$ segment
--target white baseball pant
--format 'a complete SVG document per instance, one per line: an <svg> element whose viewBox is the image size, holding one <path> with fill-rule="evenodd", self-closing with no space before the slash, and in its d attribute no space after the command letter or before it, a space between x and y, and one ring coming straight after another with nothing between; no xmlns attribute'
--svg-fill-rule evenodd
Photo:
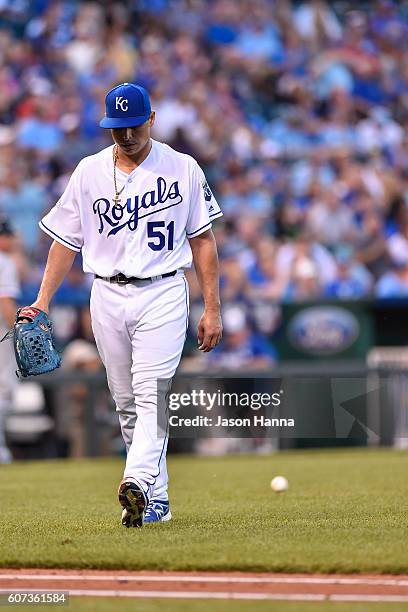
<svg viewBox="0 0 408 612"><path fill-rule="evenodd" d="M188 320L188 286L183 272L179 271L175 276L153 281L137 281L131 284L121 285L96 278L93 284L90 302L92 326L98 350L106 369L109 388L116 405L127 452L124 478L131 477L137 480L151 499L168 499L168 477L166 463L167 435L158 433L158 418L162 424L167 419L165 395L169 388L169 384L157 386L157 379L171 380L179 363L184 345Z"/></svg>

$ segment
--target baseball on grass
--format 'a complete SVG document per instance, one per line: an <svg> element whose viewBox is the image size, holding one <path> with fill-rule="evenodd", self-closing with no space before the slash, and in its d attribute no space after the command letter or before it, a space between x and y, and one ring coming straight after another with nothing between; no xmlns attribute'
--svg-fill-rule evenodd
<svg viewBox="0 0 408 612"><path fill-rule="evenodd" d="M289 484L287 479L283 476L275 476L271 481L271 487L273 491L278 492L284 492L288 490Z"/></svg>

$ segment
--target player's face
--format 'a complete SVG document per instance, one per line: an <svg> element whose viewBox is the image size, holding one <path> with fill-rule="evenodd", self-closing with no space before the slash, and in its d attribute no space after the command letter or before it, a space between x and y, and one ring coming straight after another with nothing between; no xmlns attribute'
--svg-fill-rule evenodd
<svg viewBox="0 0 408 612"><path fill-rule="evenodd" d="M136 156L143 151L149 142L151 133L151 128L154 122L155 117L155 113L152 111L150 118L142 125L135 127L119 128L111 129L112 137L114 141L128 157L132 157Z"/></svg>

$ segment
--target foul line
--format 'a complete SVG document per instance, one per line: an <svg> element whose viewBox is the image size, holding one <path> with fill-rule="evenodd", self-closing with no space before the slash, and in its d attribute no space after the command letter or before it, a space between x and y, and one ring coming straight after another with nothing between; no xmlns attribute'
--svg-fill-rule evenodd
<svg viewBox="0 0 408 612"><path fill-rule="evenodd" d="M388 578L354 578L334 577L282 576L216 576L162 575L129 575L73 574L18 574L0 574L0 580L30 580L81 581L103 581L134 582L185 582L210 583L263 584L312 584L345 585L368 585L391 586L408 586L408 579Z"/></svg>

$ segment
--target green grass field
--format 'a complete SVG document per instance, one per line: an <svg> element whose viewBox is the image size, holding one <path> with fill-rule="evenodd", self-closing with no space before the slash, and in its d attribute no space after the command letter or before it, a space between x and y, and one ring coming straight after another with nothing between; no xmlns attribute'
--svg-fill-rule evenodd
<svg viewBox="0 0 408 612"><path fill-rule="evenodd" d="M51 461L2 466L0 470L0 566L5 567L49 567L150 569L336 572L361 572L408 573L408 453L385 450L363 450L284 452L269 456L230 456L222 458L172 457L169 461L173 521L167 524L147 526L141 530L126 530L119 524L120 510L116 498L117 485L121 477L122 461L116 460ZM283 474L289 479L290 490L283 494L274 494L269 486L272 475Z"/></svg>

